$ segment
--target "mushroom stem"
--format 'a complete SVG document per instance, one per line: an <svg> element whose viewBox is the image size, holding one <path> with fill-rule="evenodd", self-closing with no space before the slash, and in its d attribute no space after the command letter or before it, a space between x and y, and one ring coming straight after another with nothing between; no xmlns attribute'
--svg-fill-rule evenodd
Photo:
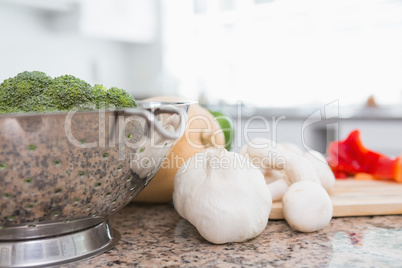
<svg viewBox="0 0 402 268"><path fill-rule="evenodd" d="M331 169L326 160L322 154L318 152L313 150L309 150L304 154L306 159L310 161L310 162L313 166L320 180L321 184L328 193L334 186L335 184L335 178L333 173Z"/></svg>
<svg viewBox="0 0 402 268"><path fill-rule="evenodd" d="M279 179L273 182L268 184L267 186L271 193L272 199L273 201L277 201L282 199L283 196L286 192L289 186L289 184L287 180L283 178L281 179Z"/></svg>

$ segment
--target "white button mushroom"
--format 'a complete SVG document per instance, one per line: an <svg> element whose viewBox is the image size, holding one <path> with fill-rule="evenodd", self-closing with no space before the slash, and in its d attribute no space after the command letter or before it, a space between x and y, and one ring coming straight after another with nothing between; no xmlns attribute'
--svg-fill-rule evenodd
<svg viewBox="0 0 402 268"><path fill-rule="evenodd" d="M276 173L271 174L273 170L280 170L284 164L280 158L276 159L277 150L281 150L280 149L276 143L271 140L264 138L258 137L260 138L254 138L251 143L247 144L240 149L239 153L250 160L264 175L268 183L276 179L281 178L282 174Z"/></svg>
<svg viewBox="0 0 402 268"><path fill-rule="evenodd" d="M274 202L281 199L285 218L291 227L302 232L311 232L319 230L323 228L328 224L332 217L333 208L331 200L326 190L330 190L334 186L335 178L329 166L326 162L324 157L318 152L314 151L310 151L303 153L301 149L295 145L290 143L285 143L277 144L267 139L259 138L241 149L241 153L247 155L252 159L255 164L260 163L260 169L266 177L274 176L275 180L267 184ZM279 158L281 158L284 165L277 165ZM262 159L276 157L270 161ZM264 144L267 146L260 146Z"/></svg>
<svg viewBox="0 0 402 268"><path fill-rule="evenodd" d="M173 203L177 212L195 226L201 235L210 242L217 244L232 242L241 242L257 236L264 230L267 224L272 205L272 200L262 173L242 156L236 153L227 151L223 148L212 148L203 152L195 154L180 167L174 179Z"/></svg>
<svg viewBox="0 0 402 268"><path fill-rule="evenodd" d="M305 181L297 182L291 185L285 194L282 200L284 217L289 225L296 230L303 232L313 232L321 229L328 225L332 217L333 207L330 197L323 187L316 183Z"/></svg>
<svg viewBox="0 0 402 268"><path fill-rule="evenodd" d="M297 154L302 155L303 153L302 149L300 147L293 143L287 142L281 142L280 145L286 149L286 150L291 151Z"/></svg>
<svg viewBox="0 0 402 268"><path fill-rule="evenodd" d="M303 155L314 167L320 180L321 184L328 192L334 187L335 183L335 177L333 173L324 156L319 152L311 149L303 152L300 147L292 143L286 142L288 143L280 143L280 145L286 149L291 151L299 155Z"/></svg>
<svg viewBox="0 0 402 268"><path fill-rule="evenodd" d="M315 169L316 173L317 173L321 183L325 190L329 191L334 187L336 179L331 169L326 160L322 154L318 152L313 150L308 151L304 153L305 158L309 160L311 162Z"/></svg>
<svg viewBox="0 0 402 268"><path fill-rule="evenodd" d="M301 156L291 152L283 153L286 160L286 164L284 170L286 175L281 179L268 184L268 187L271 193L273 200L281 200L290 185L296 182L303 181L310 181L315 183L320 184L319 178L312 164Z"/></svg>
<svg viewBox="0 0 402 268"><path fill-rule="evenodd" d="M311 181L320 184L320 180L312 163L294 149L290 150L287 149L280 144L277 144L270 140L263 138L253 139L251 143L243 147L240 152L243 154L248 156L255 164L259 161L259 165L257 165L266 177L273 175L275 175L275 179L265 179L268 181L268 185L273 201L281 200L286 191L291 184L300 181Z"/></svg>
<svg viewBox="0 0 402 268"><path fill-rule="evenodd" d="M303 152L300 147L292 143L286 142L288 143L280 143L281 146L287 150L291 151L299 155L303 155L313 165L316 172L320 180L321 184L328 192L334 187L335 183L335 177L333 173L324 156L319 152L311 149Z"/></svg>

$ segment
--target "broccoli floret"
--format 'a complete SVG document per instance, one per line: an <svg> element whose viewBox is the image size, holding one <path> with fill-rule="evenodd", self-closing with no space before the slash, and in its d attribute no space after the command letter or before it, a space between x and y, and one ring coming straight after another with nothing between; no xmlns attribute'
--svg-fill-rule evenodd
<svg viewBox="0 0 402 268"><path fill-rule="evenodd" d="M84 110L89 110L96 109L95 102L95 96L92 88L90 84L74 76L70 75L66 75L54 78L52 84L44 94L53 100L58 110L65 111L73 109Z"/></svg>
<svg viewBox="0 0 402 268"><path fill-rule="evenodd" d="M122 89L120 89L116 87L111 87L107 92L107 102L109 106L113 105L117 108L130 108L135 107L137 106L134 98L126 91Z"/></svg>
<svg viewBox="0 0 402 268"><path fill-rule="evenodd" d="M93 89L95 97L95 104L98 110L99 109L104 109L109 108L108 106L107 95L107 91L108 89L102 85L97 84L93 86Z"/></svg>
<svg viewBox="0 0 402 268"><path fill-rule="evenodd" d="M53 79L42 72L35 71L33 72L23 72L12 78L6 79L0 86L0 114L27 112L43 112L66 111L74 109L82 111L101 109L109 109L130 108L137 107L135 100L131 95L124 90L113 87L109 89L101 85L94 85L93 87L88 83L72 75L64 75Z"/></svg>
<svg viewBox="0 0 402 268"><path fill-rule="evenodd" d="M132 108L137 106L134 98L127 92L125 90L114 87L108 89L102 85L96 84L93 89L95 96L95 102L97 109L111 109L128 108Z"/></svg>
<svg viewBox="0 0 402 268"><path fill-rule="evenodd" d="M39 112L37 113L51 112L58 111L58 109L53 101L48 97L44 95L40 95L38 96L34 96L24 102L23 107L20 111L23 112Z"/></svg>
<svg viewBox="0 0 402 268"><path fill-rule="evenodd" d="M48 106L45 99L43 99L43 93L48 87L52 85L53 81L51 77L42 72L36 71L31 72L25 71L12 78L4 80L2 84L0 84L0 112L14 112L18 111L25 112L34 112L42 110L46 110Z"/></svg>

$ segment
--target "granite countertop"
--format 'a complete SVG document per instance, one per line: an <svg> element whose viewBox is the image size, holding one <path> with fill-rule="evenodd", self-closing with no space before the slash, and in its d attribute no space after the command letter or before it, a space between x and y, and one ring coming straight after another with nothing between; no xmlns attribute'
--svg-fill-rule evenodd
<svg viewBox="0 0 402 268"><path fill-rule="evenodd" d="M283 220L270 220L264 232L259 236L247 242L215 245L204 240L190 223L179 216L171 204L139 204L131 203L109 219L111 225L121 233L122 237L116 247L103 254L73 264L69 267L138 267L175 267L179 266L192 267L265 267L269 266L306 267L401 267L402 261L402 215L386 216L334 218L326 228L318 232L312 233L300 233L293 230Z"/></svg>

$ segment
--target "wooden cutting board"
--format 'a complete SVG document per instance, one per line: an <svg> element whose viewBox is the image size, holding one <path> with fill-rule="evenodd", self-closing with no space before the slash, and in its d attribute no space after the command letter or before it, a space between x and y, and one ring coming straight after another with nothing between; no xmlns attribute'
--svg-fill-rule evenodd
<svg viewBox="0 0 402 268"><path fill-rule="evenodd" d="M402 214L402 183L384 181L368 180L362 180L347 179L343 180L337 180L334 188L330 193L334 209L332 217L356 216L379 215L385 215ZM273 205L270 216L270 219L283 219L282 203L279 201L273 203Z"/></svg>

